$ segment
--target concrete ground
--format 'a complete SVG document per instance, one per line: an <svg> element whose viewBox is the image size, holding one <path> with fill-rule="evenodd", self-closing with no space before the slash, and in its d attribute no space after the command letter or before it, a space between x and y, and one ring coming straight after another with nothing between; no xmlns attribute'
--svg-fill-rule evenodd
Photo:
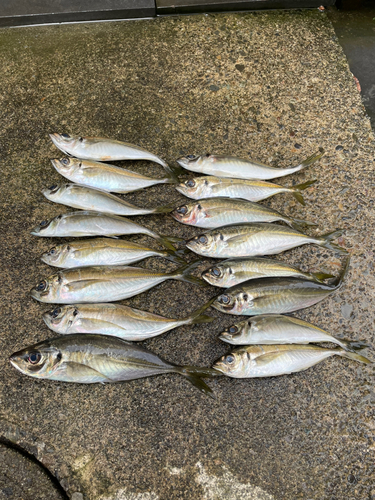
<svg viewBox="0 0 375 500"><path fill-rule="evenodd" d="M182 154L211 152L250 157L278 166L296 164L322 146L327 152L319 164L280 182L289 186L315 177L319 182L307 190L305 209L285 194L265 203L287 214L317 222L311 234L322 234L341 227L345 232L339 243L351 253L351 267L345 285L327 300L296 315L346 338L363 339L372 346L364 352L374 360L374 294L374 135L344 55L328 18L317 10L181 17L131 22L56 26L1 30L0 35L1 90L0 127L2 271L0 358L0 436L24 448L55 476L72 500L194 500L375 499L374 441L374 368L334 357L302 373L270 379L238 380L223 378L209 382L217 399L206 398L180 376L167 375L116 385L78 385L38 380L23 376L9 365L8 356L14 351L51 336L40 315L49 307L32 301L28 290L52 271L39 260L40 254L58 241L31 237L33 225L69 209L49 203L39 191L60 179L48 159L61 156L48 139L49 131L123 139L143 146L171 163ZM216 337L236 319L212 310L215 323L180 328L143 344L174 363L207 366L230 349ZM218 291L178 282L168 282L125 303L172 317L182 317L200 306ZM328 250L307 246L286 253L281 257L308 270L339 271L343 259ZM157 186L126 197L139 205L155 206L175 200L177 206L184 199L170 186ZM163 215L136 218L154 230L187 238L200 233ZM151 258L140 265L158 269L173 269L172 263ZM130 167L161 176L161 168L144 162Z"/></svg>

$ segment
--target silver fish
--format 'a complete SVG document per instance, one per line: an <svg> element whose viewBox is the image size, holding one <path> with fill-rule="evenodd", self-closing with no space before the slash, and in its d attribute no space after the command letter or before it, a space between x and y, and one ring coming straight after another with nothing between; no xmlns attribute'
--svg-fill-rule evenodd
<svg viewBox="0 0 375 500"><path fill-rule="evenodd" d="M226 225L259 222L269 222L282 221L293 227L299 228L303 225L316 225L311 222L292 218L284 215L277 211L259 204L243 200L220 197L200 200L199 201L177 207L171 214L174 219L184 224L208 229L221 227Z"/></svg>
<svg viewBox="0 0 375 500"><path fill-rule="evenodd" d="M350 349L352 345L357 343L335 338L324 330L312 324L297 318L274 314L269 314L253 317L237 323L226 329L218 338L230 344L237 345L255 345L260 344L264 345L275 344L301 344L323 342L329 342L334 343L346 350Z"/></svg>
<svg viewBox="0 0 375 500"><path fill-rule="evenodd" d="M333 275L324 273L309 273L301 271L300 269L287 263L271 259L259 258L244 258L242 259L231 259L223 261L208 269L202 273L202 278L209 283L214 286L225 288L231 287L246 281L259 278L280 277L292 277L303 278L309 280L321 282L326 279L335 277Z"/></svg>
<svg viewBox="0 0 375 500"><path fill-rule="evenodd" d="M337 355L367 364L373 364L370 360L358 354L346 351L340 348L332 349L328 349L308 344L304 345L262 345L242 347L223 357L214 364L213 368L232 378L244 378L267 377L278 376L303 371L331 356Z"/></svg>
<svg viewBox="0 0 375 500"><path fill-rule="evenodd" d="M65 337L60 337L43 341L15 353L10 356L9 360L12 366L23 374L36 378L67 382L91 384L92 383L111 383L132 380L167 373L177 373L187 378L193 385L206 394L210 395L212 391L200 377L214 377L221 374L212 369L189 366L178 366L163 360L155 354L137 345L113 337L93 335L73 335Z"/></svg>
<svg viewBox="0 0 375 500"><path fill-rule="evenodd" d="M165 258L173 262L181 263L185 262L176 253L169 250L155 250L146 246L133 242L119 239L105 238L90 239L74 241L55 246L41 256L42 261L51 266L62 268L69 268L102 265L128 265L150 257L156 256Z"/></svg>
<svg viewBox="0 0 375 500"><path fill-rule="evenodd" d="M180 166L191 171L220 177L224 177L246 179L256 179L267 180L284 176L300 171L318 160L324 155L324 149L311 156L295 167L279 168L274 168L255 161L237 158L229 156L208 154L203 156L188 155L180 158L177 161Z"/></svg>
<svg viewBox="0 0 375 500"><path fill-rule="evenodd" d="M205 306L182 319L172 319L148 312L139 310L126 306L114 304L99 303L97 304L76 304L59 307L44 313L43 318L48 327L59 334L66 334L83 333L100 334L118 337L130 341L140 341L157 336L180 326L201 323L212 322L213 318L201 313L207 308Z"/></svg>
<svg viewBox="0 0 375 500"><path fill-rule="evenodd" d="M124 142L105 138L72 136L65 134L52 133L54 134L49 134L52 141L57 148L67 154L83 159L98 161L138 160L147 160L158 163L164 167L169 167L162 159L138 146Z"/></svg>
<svg viewBox="0 0 375 500"><path fill-rule="evenodd" d="M75 183L114 193L128 193L155 185L160 184L174 184L179 181L174 171L169 167L164 167L166 171L167 176L159 179L145 176L135 172L116 166L92 161L66 157L59 160L55 159L51 160L53 166L60 174Z"/></svg>
<svg viewBox="0 0 375 500"><path fill-rule="evenodd" d="M250 180L211 176L204 176L189 179L184 182L179 184L175 189L182 194L189 198L197 200L215 197L224 197L244 199L253 202L257 202L266 199L279 193L291 193L297 201L305 206L305 202L301 192L317 182L315 179L292 187L287 187L259 180Z"/></svg>
<svg viewBox="0 0 375 500"><path fill-rule="evenodd" d="M44 220L31 231L32 235L43 237L61 237L98 236L113 236L137 234L144 234L157 240L164 246L172 251L176 250L169 240L178 241L178 238L168 238L152 231L123 217L98 212L88 211L78 211L59 215L51 220Z"/></svg>
<svg viewBox="0 0 375 500"><path fill-rule="evenodd" d="M336 278L332 284L319 283L296 278L264 278L248 281L227 289L213 302L212 307L222 312L237 315L258 315L271 313L280 314L292 312L301 309L309 307L319 302L340 288L342 284L349 267L350 258L348 259L340 276Z"/></svg>
<svg viewBox="0 0 375 500"><path fill-rule="evenodd" d="M232 258L271 255L277 254L301 245L312 243L332 250L343 254L347 254L346 250L339 246L330 242L343 234L341 230L315 237L304 234L294 229L276 224L258 223L256 224L249 224L233 225L211 230L193 238L187 242L186 247L198 254L213 258Z"/></svg>
<svg viewBox="0 0 375 500"><path fill-rule="evenodd" d="M53 202L75 208L86 210L125 216L130 216L165 213L171 212L171 206L164 206L152 209L142 208L136 206L114 195L104 191L76 184L67 184L55 184L48 188L42 190L43 195L49 200Z"/></svg>
<svg viewBox="0 0 375 500"><path fill-rule="evenodd" d="M190 270L196 267L197 262L182 267L170 273L164 273L141 268L126 266L101 266L83 267L63 270L43 280L31 290L31 296L40 302L64 304L70 304L75 302L92 303L118 301L137 295L169 279L184 281L200 285L205 282L187 274Z"/></svg>

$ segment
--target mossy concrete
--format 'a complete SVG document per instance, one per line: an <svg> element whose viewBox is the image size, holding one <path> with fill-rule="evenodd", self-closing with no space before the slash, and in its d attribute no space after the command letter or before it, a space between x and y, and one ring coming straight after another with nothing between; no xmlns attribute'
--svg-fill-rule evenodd
<svg viewBox="0 0 375 500"><path fill-rule="evenodd" d="M38 257L58 240L39 239L29 234L35 224L69 209L49 203L39 191L61 179L48 160L61 155L49 141L48 132L114 137L138 144L173 163L180 154L211 152L251 157L276 166L296 164L323 146L327 155L315 166L281 181L287 186L315 178L320 181L305 192L306 207L299 206L291 196L281 195L265 203L295 217L314 221L319 225L312 235L344 228L340 243L351 252L351 267L344 287L325 301L296 315L341 336L364 339L374 348L374 136L352 76L328 18L322 13L296 11L165 18L145 21L7 29L0 32L1 93L0 98L1 127L0 131L2 268L0 376L1 384L0 435L30 451L55 475L71 498L160 500L233 499L374 499L374 368L341 359L330 359L303 373L262 380L236 380L223 378L209 382L217 399L206 398L180 376L167 375L116 385L78 385L37 380L21 375L7 363L10 353L51 336L41 317L47 306L32 301L28 291L43 277L53 273ZM236 319L214 311L215 323L182 327L143 344L174 363L207 366L230 349L216 337ZM171 280L125 303L165 315L181 317L199 307L218 291ZM285 253L282 258L309 270L339 271L343 259L328 251L308 246ZM172 186L162 185L126 197L138 205L157 206L175 200L177 206L183 199ZM160 232L188 238L200 232L161 215L135 219ZM161 167L141 162L130 167L155 175L162 175ZM171 270L172 263L150 258L141 265ZM374 350L364 351L374 359Z"/></svg>

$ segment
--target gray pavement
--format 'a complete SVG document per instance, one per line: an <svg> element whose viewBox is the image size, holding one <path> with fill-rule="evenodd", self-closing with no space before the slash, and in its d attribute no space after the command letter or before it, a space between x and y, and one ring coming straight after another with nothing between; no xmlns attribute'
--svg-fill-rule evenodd
<svg viewBox="0 0 375 500"><path fill-rule="evenodd" d="M180 376L167 375L116 385L76 385L31 379L15 371L6 360L13 351L51 336L40 315L48 308L31 300L28 290L52 271L39 260L40 254L58 241L31 237L30 230L37 222L69 210L46 201L39 190L60 180L48 159L61 156L48 139L49 131L112 137L136 143L165 158L171 165L180 154L211 152L250 157L278 166L294 165L323 146L327 153L319 164L280 182L289 186L315 177L319 181L306 192L307 207L298 206L292 197L282 195L265 203L290 215L319 223L310 234L322 234L340 227L346 232L339 242L351 252L351 267L345 285L329 299L296 315L346 338L366 340L373 348L364 352L374 360L374 247L373 243L374 135L340 45L325 13L295 11L167 18L145 21L7 29L0 32L1 52L0 128L2 272L0 355L0 436L23 447L51 471L73 500L307 499L375 500L374 442L374 368L341 359L330 359L303 373L262 380L219 379L209 382L217 399L206 398ZM235 319L212 310L214 323L181 328L143 343L169 361L206 366L229 350L216 336ZM216 294L215 289L168 281L154 289L125 303L165 315L182 317ZM285 253L282 258L311 271L338 272L343 259L324 249L308 246ZM138 205L155 206L175 200L177 206L184 198L165 184L126 197ZM200 233L163 215L135 218L154 230L187 238ZM149 174L162 175L160 167L141 162L130 167ZM172 269L172 263L150 258L141 265L157 269ZM154 246L152 239L138 238Z"/></svg>

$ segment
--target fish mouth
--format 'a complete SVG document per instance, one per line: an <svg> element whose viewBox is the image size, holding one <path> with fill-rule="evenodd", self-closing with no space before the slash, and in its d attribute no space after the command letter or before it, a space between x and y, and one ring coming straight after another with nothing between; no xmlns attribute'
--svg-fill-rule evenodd
<svg viewBox="0 0 375 500"><path fill-rule="evenodd" d="M224 374L226 373L225 366L223 362L219 361L216 361L212 366L212 368Z"/></svg>
<svg viewBox="0 0 375 500"><path fill-rule="evenodd" d="M182 222L183 216L183 215L177 212L177 209L174 210L170 213L172 217L176 220L180 222L181 220Z"/></svg>
<svg viewBox="0 0 375 500"><path fill-rule="evenodd" d="M185 168L188 164L188 160L186 158L182 157L181 157L176 160L176 161L181 167Z"/></svg>
<svg viewBox="0 0 375 500"><path fill-rule="evenodd" d="M40 295L38 291L34 288L33 287L30 291L30 294L32 298L39 301L40 299Z"/></svg>
<svg viewBox="0 0 375 500"><path fill-rule="evenodd" d="M184 195L187 191L185 186L183 185L185 184L181 184L177 186L175 186L175 189L180 193Z"/></svg>

